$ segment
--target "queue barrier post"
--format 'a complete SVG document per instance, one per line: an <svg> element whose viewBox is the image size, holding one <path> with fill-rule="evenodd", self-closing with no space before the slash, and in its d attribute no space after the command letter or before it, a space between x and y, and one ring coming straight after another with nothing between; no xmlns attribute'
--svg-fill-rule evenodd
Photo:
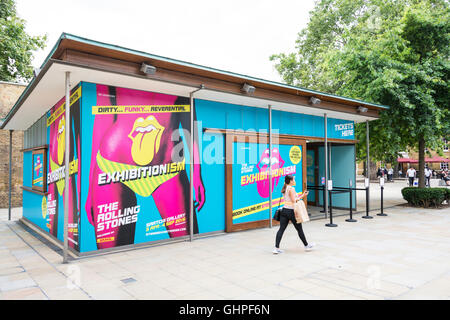
<svg viewBox="0 0 450 320"><path fill-rule="evenodd" d="M369 215L369 183L370 183L368 178L365 179L366 198L366 215L364 216L362 216L362 218L367 219L372 219L373 217Z"/></svg>
<svg viewBox="0 0 450 320"><path fill-rule="evenodd" d="M352 191L353 193L352 186L352 180L349 180L349 200L350 214L350 218L345 220L347 222L357 222L357 220L352 218Z"/></svg>
<svg viewBox="0 0 450 320"><path fill-rule="evenodd" d="M388 215L383 212L383 197L384 183L384 179L382 178L380 179L381 195L381 213L377 214L379 216L386 216Z"/></svg>
<svg viewBox="0 0 450 320"><path fill-rule="evenodd" d="M323 210L319 211L322 213L325 213L325 201L326 193L325 186L322 186L323 196Z"/></svg>
<svg viewBox="0 0 450 320"><path fill-rule="evenodd" d="M330 223L325 224L325 226L330 227L337 227L338 225L333 223L332 206L332 180L329 180L327 186L328 191L329 195L329 207L330 219Z"/></svg>

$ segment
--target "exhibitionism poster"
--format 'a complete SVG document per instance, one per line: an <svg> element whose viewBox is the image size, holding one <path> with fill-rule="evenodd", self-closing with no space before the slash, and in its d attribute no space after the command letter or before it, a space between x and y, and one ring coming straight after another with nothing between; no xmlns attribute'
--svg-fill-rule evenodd
<svg viewBox="0 0 450 320"><path fill-rule="evenodd" d="M96 85L96 104L83 109L94 118L92 127L83 128L85 133L92 136L92 147L90 153L89 183L85 209L89 223L94 228L96 249L103 249L189 235L189 152L190 118L191 107L188 98L151 92L100 85ZM201 210L205 200L199 165L194 167L194 184L196 192L196 211ZM198 225L194 214L194 233L198 233ZM198 158L198 149L196 141L194 147L194 157Z"/></svg>
<svg viewBox="0 0 450 320"><path fill-rule="evenodd" d="M272 146L272 155L270 158L270 151L267 144L254 143L248 142L234 142L233 147L234 161L232 177L233 177L233 207L232 218L233 224L269 219L269 203L270 187L269 174L271 169L272 177L273 194L272 205L276 207L283 204L281 197L281 189L284 183L284 177L289 174L294 175L296 180L296 192L302 193L302 177L303 153L302 146L281 144Z"/></svg>

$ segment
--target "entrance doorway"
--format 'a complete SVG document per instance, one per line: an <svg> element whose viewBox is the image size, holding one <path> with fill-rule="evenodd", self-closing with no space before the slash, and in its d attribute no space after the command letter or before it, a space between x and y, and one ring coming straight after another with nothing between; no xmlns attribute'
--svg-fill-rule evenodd
<svg viewBox="0 0 450 320"><path fill-rule="evenodd" d="M324 145L324 141L317 141L307 140L307 187L310 191L308 198L309 210L311 218L322 218L326 217L324 209L325 162ZM350 184L356 188L356 173L355 144L336 142L329 142L328 147L328 179L332 181L333 187L349 188ZM346 214L350 207L350 196L349 191L339 193L335 190L332 194L333 215ZM352 191L352 208L356 211L356 191ZM328 199L328 205L331 203Z"/></svg>

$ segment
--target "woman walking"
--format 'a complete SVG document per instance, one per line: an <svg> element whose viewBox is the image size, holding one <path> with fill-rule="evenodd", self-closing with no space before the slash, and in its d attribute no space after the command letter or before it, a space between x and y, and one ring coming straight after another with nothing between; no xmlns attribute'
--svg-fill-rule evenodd
<svg viewBox="0 0 450 320"><path fill-rule="evenodd" d="M277 233L276 238L276 242L275 247L273 251L274 254L278 254L284 252L279 249L280 242L284 232L290 221L291 221L296 229L299 236L305 247L305 251L310 251L315 244L308 244L303 231L301 223L297 223L295 217L294 208L295 202L299 201L308 195L308 191L304 193L300 196L297 196L294 186L295 186L295 177L292 175L286 175L285 178L285 183L281 191L284 196L284 201L285 203L280 214L280 227Z"/></svg>

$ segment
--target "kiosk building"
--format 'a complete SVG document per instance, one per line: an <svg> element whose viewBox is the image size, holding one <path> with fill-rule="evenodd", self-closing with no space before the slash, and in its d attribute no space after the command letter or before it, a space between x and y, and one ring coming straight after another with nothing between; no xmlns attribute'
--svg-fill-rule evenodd
<svg viewBox="0 0 450 320"><path fill-rule="evenodd" d="M23 221L60 242L74 255L88 255L94 253L177 240L186 240L218 232L230 232L273 225L271 208L279 205L285 175L294 173L297 183L296 190L301 193L309 186L324 185L326 180L332 180L334 186L348 186L349 180L356 182L355 145L355 123L377 119L384 106L219 70L95 41L63 33L35 77L29 84L1 125L1 129L24 130L23 163ZM324 200L321 192L311 191L307 204L321 206ZM338 194L333 199L333 206L349 208L348 197Z"/></svg>

